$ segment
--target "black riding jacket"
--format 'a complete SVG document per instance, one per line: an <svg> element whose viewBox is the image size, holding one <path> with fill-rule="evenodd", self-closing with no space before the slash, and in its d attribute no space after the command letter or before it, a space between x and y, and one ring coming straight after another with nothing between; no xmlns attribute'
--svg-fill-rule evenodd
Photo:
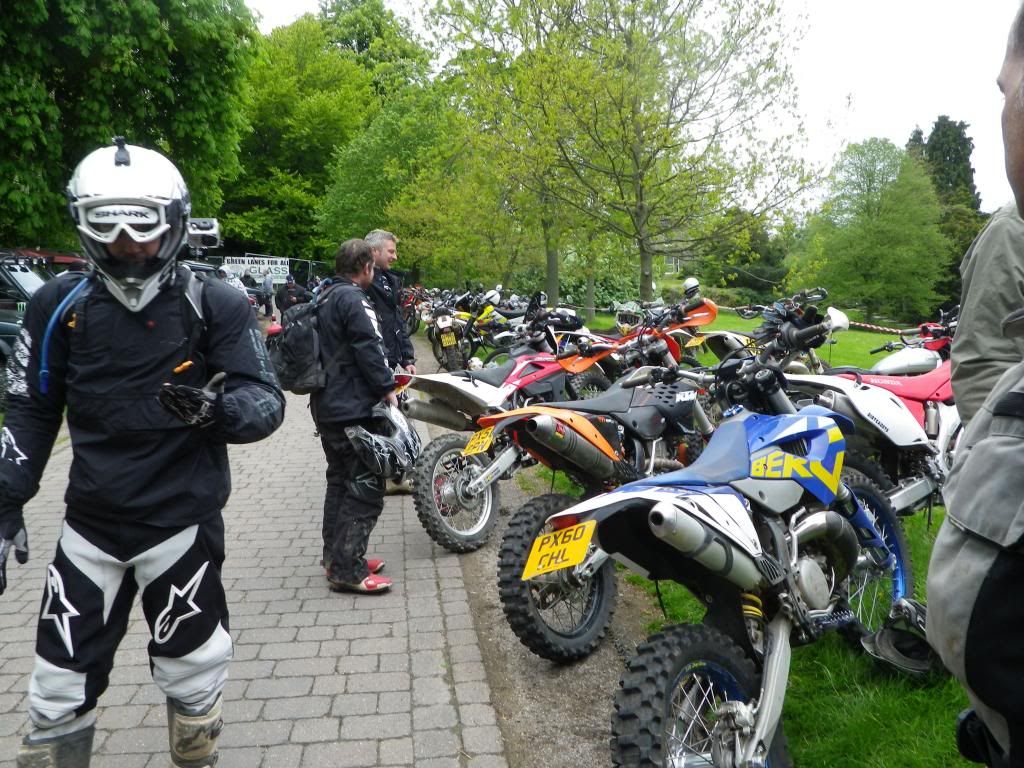
<svg viewBox="0 0 1024 768"><path fill-rule="evenodd" d="M218 515L232 490L226 444L253 442L270 435L283 421L284 400L248 301L237 290L218 280L205 280L202 290L202 322L184 296L183 286L190 273L180 265L173 282L140 312L131 312L115 299L97 277L82 298L75 299L54 327L49 344L49 388L45 395L40 389L40 356L48 320L79 280L61 275L42 286L28 304L23 327L8 365L8 404L0 449L0 520L16 514L36 493L66 409L73 456L65 498L68 518L99 519L172 527L189 525ZM188 427L161 406L157 396L163 382L202 387L215 372L227 373L217 421L206 428ZM173 371L188 359L194 363L177 374Z"/></svg>
<svg viewBox="0 0 1024 768"><path fill-rule="evenodd" d="M373 281L368 292L380 316L382 337L384 341L386 355L391 366L399 365L403 367L415 361L415 353L410 339L407 333L399 301L399 295L402 288L401 279L391 271L375 268Z"/></svg>
<svg viewBox="0 0 1024 768"><path fill-rule="evenodd" d="M321 359L327 373L326 386L311 395L312 415L318 427L329 427L369 417L374 405L395 388L394 378L386 360L379 318L367 294L357 285L345 277L336 277L329 288L321 290L317 302L317 317L321 347Z"/></svg>

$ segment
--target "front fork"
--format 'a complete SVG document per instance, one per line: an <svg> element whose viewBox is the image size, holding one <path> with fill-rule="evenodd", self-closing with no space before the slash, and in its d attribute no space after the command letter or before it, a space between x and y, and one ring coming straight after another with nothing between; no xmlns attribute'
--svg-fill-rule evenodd
<svg viewBox="0 0 1024 768"><path fill-rule="evenodd" d="M484 468L482 472L466 485L466 493L471 497L476 496L512 468L518 461L521 455L521 451L517 445L512 444L503 451L489 464Z"/></svg>
<svg viewBox="0 0 1024 768"><path fill-rule="evenodd" d="M791 660L790 636L793 628L792 620L784 613L780 613L766 627L766 652L763 660L762 683L757 705L739 701L724 701L718 709L713 732L712 754L715 765L725 768L764 768L771 743L781 718Z"/></svg>

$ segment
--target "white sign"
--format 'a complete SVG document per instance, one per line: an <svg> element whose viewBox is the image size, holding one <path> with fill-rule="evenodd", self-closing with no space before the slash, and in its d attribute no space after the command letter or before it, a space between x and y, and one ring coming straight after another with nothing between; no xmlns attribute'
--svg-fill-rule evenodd
<svg viewBox="0 0 1024 768"><path fill-rule="evenodd" d="M269 268L273 277L275 285L284 284L285 278L290 272L290 262L288 258L281 258L247 253L243 257L227 256L222 260L224 265L240 276L247 273L251 275L258 285L262 283L264 271Z"/></svg>

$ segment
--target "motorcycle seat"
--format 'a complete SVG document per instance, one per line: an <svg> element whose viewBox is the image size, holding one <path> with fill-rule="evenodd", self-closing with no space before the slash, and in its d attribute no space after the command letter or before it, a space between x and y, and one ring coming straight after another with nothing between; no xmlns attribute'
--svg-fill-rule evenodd
<svg viewBox="0 0 1024 768"><path fill-rule="evenodd" d="M711 440L695 462L690 466L668 473L654 476L630 483L630 487L639 486L656 486L721 485L749 478L751 469L750 452L745 424L741 421L725 422L714 432Z"/></svg>
<svg viewBox="0 0 1024 768"><path fill-rule="evenodd" d="M599 415L609 415L617 413L624 413L631 408L633 397L633 390L614 385L611 388L597 396L589 399L557 402L557 407L584 413Z"/></svg>
<svg viewBox="0 0 1024 768"><path fill-rule="evenodd" d="M871 372L861 374L862 383L883 388L904 399L924 402L932 400L949 400L952 396L950 381L951 362L947 360L934 370L926 373L911 375L887 375Z"/></svg>
<svg viewBox="0 0 1024 768"><path fill-rule="evenodd" d="M500 387L505 381L517 365L516 360L510 360L505 363L497 366L478 370L461 372L461 376L463 372L467 378L479 381L495 387Z"/></svg>

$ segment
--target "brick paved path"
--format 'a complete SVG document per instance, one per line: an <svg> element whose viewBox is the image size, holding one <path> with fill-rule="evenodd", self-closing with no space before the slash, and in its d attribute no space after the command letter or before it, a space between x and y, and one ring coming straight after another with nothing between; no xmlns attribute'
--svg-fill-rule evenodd
<svg viewBox="0 0 1024 768"><path fill-rule="evenodd" d="M397 583L390 594L371 596L340 595L328 591L319 563L325 461L304 398L290 395L284 426L267 441L230 448L234 490L225 513L228 552L224 570L235 650L226 696L220 767L231 768L339 768L365 766L416 766L420 768L505 768L506 762L458 558L433 544L417 521L410 496L390 496L371 540L371 554L388 559L386 571ZM17 744L25 728L27 686L33 660L35 628L45 567L54 552L71 452L66 442L56 447L37 496L26 509L32 558L28 566L9 566L10 588L0 599L0 768L13 768ZM93 768L167 768L165 701L150 677L146 653L147 631L139 607L119 652L110 687L101 700Z"/></svg>

